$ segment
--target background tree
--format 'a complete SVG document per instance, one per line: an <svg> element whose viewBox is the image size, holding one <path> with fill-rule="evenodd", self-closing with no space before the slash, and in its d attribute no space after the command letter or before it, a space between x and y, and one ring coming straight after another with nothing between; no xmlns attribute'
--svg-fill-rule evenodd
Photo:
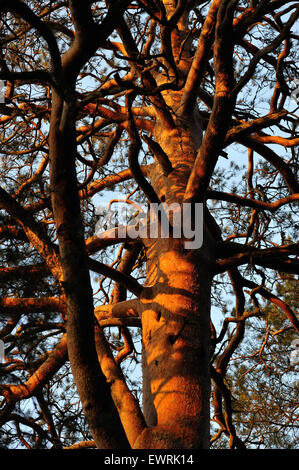
<svg viewBox="0 0 299 470"><path fill-rule="evenodd" d="M1 27L0 78L5 81L5 98L1 106L1 185L0 189L1 245L1 335L6 347L6 363L1 365L1 443L2 447L55 448L74 446L96 446L100 448L204 448L230 446L295 447L298 394L294 363L289 363L290 344L298 333L295 295L298 258L296 207L299 200L296 102L290 98L296 75L296 23L299 12L296 2L285 0L239 1L149 0L101 2L0 0ZM122 238L116 229L95 234L96 208L107 191L113 188L124 194L125 203L189 203L194 211L198 202L204 204L203 245L198 249L188 249L188 238L138 236ZM138 376L142 367L142 387ZM234 296L234 308L228 305Z"/></svg>
<svg viewBox="0 0 299 470"><path fill-rule="evenodd" d="M298 430L297 420L298 406L298 377L294 368L294 363L298 363L298 352L296 361L292 360L292 346L297 342L294 329L290 327L287 319L282 317L280 309L267 301L259 311L259 315L246 322L246 342L242 342L240 346L232 357L230 368L226 377L227 386L231 392L231 408L234 413L234 422L237 434L248 447L292 449L297 448ZM294 294L296 290L293 278L284 280L280 279L278 284L281 298L296 309L296 301ZM214 434L212 447L223 448L227 447L228 437L226 431L220 427ZM227 321L234 321L234 315L230 320L226 317ZM251 307L251 314L255 311ZM229 333L230 338L233 333Z"/></svg>

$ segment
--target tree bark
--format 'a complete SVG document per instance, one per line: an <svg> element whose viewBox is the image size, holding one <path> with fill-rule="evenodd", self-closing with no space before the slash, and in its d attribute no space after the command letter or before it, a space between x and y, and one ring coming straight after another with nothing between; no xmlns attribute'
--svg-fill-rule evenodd
<svg viewBox="0 0 299 470"><path fill-rule="evenodd" d="M208 230L204 229L204 245L199 249L185 249L185 239L171 238L144 239L147 262L147 273L146 286L141 296L142 310L143 371L143 410L148 427L143 432L135 444L135 448L166 449L179 448L192 449L209 447L210 345L210 301L214 247ZM158 166L151 174L151 183L160 199L169 204L182 202L190 173L200 144L202 131L194 109L194 119L186 122L177 121L175 130L167 131L158 124L155 133L156 141L168 157L173 169L166 178ZM167 101L171 102L170 93Z"/></svg>
<svg viewBox="0 0 299 470"><path fill-rule="evenodd" d="M143 305L142 322L143 354L143 410L149 428L142 433L135 445L136 448L209 448L209 407L210 385L209 369L210 333L210 304L211 274L209 263L204 255L206 248L198 252L184 249L181 241L176 243L174 239L156 240L149 252L148 281L154 287L147 287L141 300Z"/></svg>
<svg viewBox="0 0 299 470"><path fill-rule="evenodd" d="M50 136L50 177L52 192L52 204L59 242L60 257L63 276L62 286L65 293L67 308L67 342L69 359L77 388L85 415L91 431L98 448L128 448L129 444L116 409L111 397L109 386L99 364L94 338L94 313L93 298L88 263L88 258L84 239L75 167L75 155L76 147L75 130L72 103L67 103L58 95L54 95L51 119Z"/></svg>

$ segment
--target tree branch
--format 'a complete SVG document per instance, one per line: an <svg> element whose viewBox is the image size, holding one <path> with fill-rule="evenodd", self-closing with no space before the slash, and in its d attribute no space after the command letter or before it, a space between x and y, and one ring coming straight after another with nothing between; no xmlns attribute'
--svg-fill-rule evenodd
<svg viewBox="0 0 299 470"><path fill-rule="evenodd" d="M108 11L106 15L100 24L95 23L92 17L91 8L91 4L83 3L78 0L70 0L70 6L71 12L76 32L74 40L70 48L64 55L62 61L64 72L72 84L80 70L88 61L93 55L101 44L104 44L119 22L128 5L128 1L118 0L110 3Z"/></svg>
<svg viewBox="0 0 299 470"><path fill-rule="evenodd" d="M132 300L123 301L116 303L104 305L95 308L95 315L99 323L104 320L115 319L140 318L142 311L142 305L139 299L130 299Z"/></svg>
<svg viewBox="0 0 299 470"><path fill-rule="evenodd" d="M160 145L148 136L143 134L142 138L147 144L150 151L154 156L157 160L160 165L161 165L163 172L163 174L167 177L172 171L173 170L172 165L167 155L163 150Z"/></svg>
<svg viewBox="0 0 299 470"><path fill-rule="evenodd" d="M255 264L273 269L277 269L279 271L293 273L299 273L299 263L292 259L288 258L291 255L299 255L299 246L296 244L292 244L279 247L270 248L258 250L253 247L245 247L245 252L243 247L245 246L230 242L224 242L219 244L217 250L218 256L227 256L227 248L233 250L235 254L228 258L224 258L216 262L216 272L219 273L241 265L246 263Z"/></svg>
<svg viewBox="0 0 299 470"><path fill-rule="evenodd" d="M26 298L22 297L20 298L4 297L0 298L0 312L5 314L26 313L55 312L66 312L65 298L63 296L59 297L55 297L33 298Z"/></svg>
<svg viewBox="0 0 299 470"><path fill-rule="evenodd" d="M91 258L89 258L88 261L89 269L97 273L110 278L111 279L116 282L122 283L128 290L138 297L139 297L143 289L143 287L134 278L129 275L122 273L115 269L105 264Z"/></svg>
<svg viewBox="0 0 299 470"><path fill-rule="evenodd" d="M126 169L116 174L111 174L99 180L95 180L88 186L86 190L79 190L79 196L82 200L87 197L90 197L104 189L112 187L120 183L134 178L131 169ZM148 175L153 166L154 165L147 165L141 166L141 171L144 175Z"/></svg>
<svg viewBox="0 0 299 470"><path fill-rule="evenodd" d="M234 99L231 92L234 83L232 54L233 50L232 24L235 1L226 0L222 2L217 14L214 47L214 55L216 82L215 96L212 110L208 125L193 168L188 181L184 197L184 202L191 202L193 201L202 202L212 174L223 146L226 134L230 124L234 103Z"/></svg>
<svg viewBox="0 0 299 470"><path fill-rule="evenodd" d="M293 194L281 199L271 203L262 201L255 199L251 199L232 193L226 193L219 191L211 190L207 192L207 199L212 199L224 201L233 203L239 205L237 206L249 207L254 209L267 210L271 212L274 212L285 205L295 203L299 200L299 193Z"/></svg>
<svg viewBox="0 0 299 470"><path fill-rule="evenodd" d="M196 102L198 89L203 78L210 53L214 37L216 17L221 1L219 0L213 0L200 33L197 48L186 80L179 110L181 116L191 116Z"/></svg>
<svg viewBox="0 0 299 470"><path fill-rule="evenodd" d="M260 118L247 122L241 124L234 127L228 131L225 140L225 146L226 146L237 140L241 138L245 135L253 133L266 127L268 127L278 122L285 116L289 113L285 110L281 110L281 111L269 114Z"/></svg>
<svg viewBox="0 0 299 470"><path fill-rule="evenodd" d="M116 363L109 346L100 327L95 328L96 347L101 368L110 386L111 395L114 402L131 447L133 447L136 440L146 426L144 418L137 401L128 387L120 367Z"/></svg>
<svg viewBox="0 0 299 470"><path fill-rule="evenodd" d="M297 179L293 173L289 165L285 162L283 158L279 156L271 149L267 147L258 141L255 136L244 136L238 140L241 144L253 150L259 154L267 161L277 169L285 181L285 182L291 193L299 193L299 184Z"/></svg>
<svg viewBox="0 0 299 470"><path fill-rule="evenodd" d="M6 399L8 403L18 401L32 396L58 372L67 359L67 347L66 334L63 334L62 338L52 351L49 356L44 362L24 384L18 385L0 386L0 392Z"/></svg>
<svg viewBox="0 0 299 470"><path fill-rule="evenodd" d="M241 90L248 82L250 80L254 73L257 65L264 56L266 56L278 47L281 43L287 36L291 28L295 22L298 18L299 14L299 8L298 7L294 13L291 16L278 36L273 40L271 44L259 50L252 59L245 74L241 77L239 81L235 86L232 93L236 96Z"/></svg>
<svg viewBox="0 0 299 470"><path fill-rule="evenodd" d="M141 142L135 123L134 118L132 114L131 108L132 102L132 96L130 93L127 97L127 104L129 117L129 121L130 125L128 131L131 139L131 143L129 148L128 157L130 169L135 180L146 196L151 203L155 203L160 204L160 200L155 191L149 182L147 181L142 172L139 164L138 159L139 152L141 148Z"/></svg>
<svg viewBox="0 0 299 470"><path fill-rule="evenodd" d="M49 239L43 226L37 222L35 220L29 212L25 209L8 193L4 189L0 187L0 208L6 210L22 227L27 238L35 247L40 254L55 277L61 281L61 270L57 246Z"/></svg>
<svg viewBox="0 0 299 470"><path fill-rule="evenodd" d="M2 282L9 281L21 278L32 278L37 277L41 278L43 276L49 275L50 272L48 268L45 263L39 263L39 264L19 266L13 267L0 267L0 279Z"/></svg>
<svg viewBox="0 0 299 470"><path fill-rule="evenodd" d="M20 16L39 32L43 38L47 43L51 59L51 66L50 75L53 75L54 79L59 81L61 77L61 61L60 52L54 35L49 27L37 16L34 13L25 3L18 0L0 0L0 10L8 10L13 12ZM44 79L50 76L45 72L32 72L19 72L21 74L25 74L26 80L35 73L44 75ZM13 72L13 77L9 71L10 77L5 78L1 73L0 78L12 80L18 78ZM38 80L42 79L39 75ZM22 79L20 75L18 79Z"/></svg>
<svg viewBox="0 0 299 470"><path fill-rule="evenodd" d="M242 281L243 285L250 288L255 290L255 294L259 294L260 295L281 309L289 320L293 326L295 330L299 333L299 321L296 316L294 311L290 307L287 303L282 300L275 295L264 288L265 287L259 286L254 282L249 280L242 277Z"/></svg>

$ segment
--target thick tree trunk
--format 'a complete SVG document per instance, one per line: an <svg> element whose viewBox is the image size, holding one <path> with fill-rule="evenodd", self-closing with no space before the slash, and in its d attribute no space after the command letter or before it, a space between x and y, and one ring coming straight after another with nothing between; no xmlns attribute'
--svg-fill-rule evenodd
<svg viewBox="0 0 299 470"><path fill-rule="evenodd" d="M143 305L142 323L144 379L144 412L148 426L153 427L145 430L135 446L151 448L207 448L209 444L209 410L210 380L209 376L210 300L211 277L207 260L199 253L191 250L185 251L181 242L169 239L158 241L152 248L149 260L150 278L155 286L149 287L142 299Z"/></svg>
<svg viewBox="0 0 299 470"><path fill-rule="evenodd" d="M139 448L209 448L209 413L210 379L209 365L210 357L210 299L212 275L212 264L213 246L206 230L203 244L200 249L186 249L183 238L162 238L145 240L147 263L147 281L142 300L143 378L143 411L149 428L144 430L134 447ZM201 130L194 117L194 122L181 124L171 131L157 128L155 138L171 161L173 170L166 179L158 167L151 176L151 182L161 200L169 204L182 202L187 182L201 137Z"/></svg>
<svg viewBox="0 0 299 470"><path fill-rule="evenodd" d="M83 231L77 185L75 162L76 143L73 111L71 106L62 100L58 95L54 95L52 110L50 136L50 178L52 194L52 203L59 243L59 251L63 280L62 284L66 300L67 310L67 339L68 355L77 388L86 418L95 441L98 447L104 449L110 449L129 448L129 443L121 423L119 415L112 400L110 389L105 376L100 367L94 339L94 313L93 298ZM98 336L104 334L99 330ZM96 343L100 343L99 336Z"/></svg>

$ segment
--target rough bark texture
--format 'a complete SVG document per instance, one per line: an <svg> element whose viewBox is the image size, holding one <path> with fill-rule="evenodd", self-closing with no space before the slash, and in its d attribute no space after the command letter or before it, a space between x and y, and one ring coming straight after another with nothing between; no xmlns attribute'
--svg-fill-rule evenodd
<svg viewBox="0 0 299 470"><path fill-rule="evenodd" d="M0 237L25 242L35 249L42 261L0 269L0 279L7 281L27 277L52 276L57 284L56 295L39 298L33 290L22 298L10 298L10 286L0 303L1 311L13 316L2 332L3 337L13 330L23 314L58 312L61 316L62 339L24 384L4 386L0 390L8 405L0 417L5 423L13 405L24 398L36 396L47 416L41 390L68 359L88 425L96 446L103 449L205 449L209 447L210 376L215 383L214 402L216 421L230 440L229 446L244 447L233 426L231 397L224 380L232 355L245 335L245 320L253 312L245 313L245 288L249 288L257 317L260 309L254 295L260 295L283 311L294 330L298 331L298 320L290 307L265 288L263 279L261 286L241 275L237 268L244 264L261 266L289 273L298 273L298 244L268 241L266 233L270 220L260 229L257 218L298 200L298 185L293 167L295 152L288 163L265 144L272 143L292 148L296 144L294 116L283 109L286 92L278 105L278 96L286 87L281 67L289 52L288 35L299 13L297 8L283 26L281 15L275 13L285 2L258 2L255 8L233 0L214 0L207 4L193 0L137 1L107 1L104 9L97 2L59 1L48 8L65 13L65 23L43 20L44 12L33 2L0 0L0 12L18 16L27 26L13 36L9 18L4 21L5 40L1 46L0 78L8 79L6 101L0 110L7 113L0 123L9 126L12 119L16 130L26 128L24 140L29 139L27 133L44 130L42 119L49 118L49 134L29 150L30 177L25 181L22 166L3 177L12 187L0 188L0 208L8 214L7 225L0 227ZM143 233L133 240L134 225L129 227L124 240L115 229L85 240L82 205L99 192L131 178L148 203L185 204L203 203L203 245L190 250L186 234L152 237ZM245 196L214 190L212 177L223 149L235 141L249 148L247 188L243 180ZM241 104L236 107L239 93L252 77L261 59L275 69L277 82L268 115L257 118ZM226 271L236 297L236 313L225 325L217 339L210 320L211 287L214 275ZM208 198L253 209L246 234L237 233L238 227L247 224L238 214L234 238L244 238L245 244L223 241L219 228L208 209ZM120 363L133 348L128 326L142 326L143 407L128 386ZM38 33L41 44L46 43L48 62L43 66L44 57L18 71L14 42L30 36L31 28ZM90 271L110 279L114 286L106 303L95 308ZM36 106L33 91L27 102L12 103L14 82L19 80L27 85L45 86L46 94ZM278 33L261 51L244 38L261 20ZM253 186L254 164L253 152L257 153L270 165L267 195ZM111 267L92 256L102 249L122 242L125 254ZM105 326L118 326L125 345L115 358L104 333ZM212 348L225 337L230 320L236 323L235 331L220 351L216 369L210 367ZM141 252L146 262L146 280L142 284L131 275ZM107 51L113 54L109 67L120 60L113 73L95 70ZM239 74L234 66L236 46L246 48L246 58ZM80 89L85 74L95 79L96 87L90 94ZM262 129L281 125L280 130L291 138L266 135ZM142 166L139 161L143 144L155 162ZM115 174L111 159L114 152L122 166L121 171ZM60 445L54 423L49 424L54 443ZM277 60L271 55L285 40L285 45ZM45 172L49 165L49 189L44 190ZM38 166L32 163L41 150L44 154ZM15 58L13 64L6 64L5 53ZM62 37L65 41L65 54L60 53ZM19 158L18 142L11 147ZM37 47L33 39L30 46L32 55ZM295 9L292 3L288 6L285 15ZM188 21L191 11L195 27ZM135 297L127 300L127 291Z"/></svg>
<svg viewBox="0 0 299 470"><path fill-rule="evenodd" d="M211 278L207 261L197 253L186 252L181 243L158 242L150 248L150 258L148 262L149 274L148 281L154 287L148 287L142 299L143 308L142 317L144 365L144 414L149 426L154 426L154 431L146 430L136 443L137 448L150 444L152 448L206 448L209 444L209 401L210 391L209 368L209 319Z"/></svg>
<svg viewBox="0 0 299 470"><path fill-rule="evenodd" d="M148 425L152 429L146 429L135 444L135 448L209 448L209 407L210 385L209 371L210 341L210 295L211 289L213 252L207 236L201 250L185 250L184 245L185 239L162 238L155 240L145 240L147 263L147 271L146 288L141 297L142 307L143 369L143 411ZM191 128L186 124L177 123L173 131L155 128L155 138L171 162L173 169L166 180L159 168L151 174L151 182L161 200L169 204L182 202L188 178L200 143L202 130L194 119ZM172 94L168 93L168 105L176 106L174 101L178 99L177 93Z"/></svg>

